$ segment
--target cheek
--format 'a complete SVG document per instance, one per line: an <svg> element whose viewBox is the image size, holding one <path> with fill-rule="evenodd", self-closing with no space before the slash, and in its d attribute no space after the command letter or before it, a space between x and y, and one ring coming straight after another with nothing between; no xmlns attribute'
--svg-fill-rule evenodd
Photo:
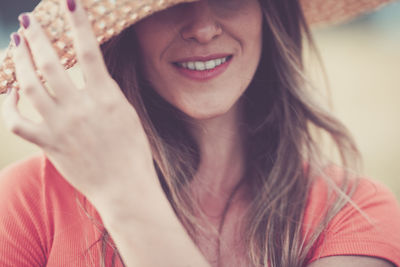
<svg viewBox="0 0 400 267"><path fill-rule="evenodd" d="M258 65L261 58L262 50L263 37L262 24L263 20L261 11L257 9L257 12L252 12L242 18L242 23L236 23L237 34L236 35L240 43L242 51L241 63L239 66L240 72L246 75L242 81L242 85L248 85L253 77ZM247 23L243 23L244 20Z"/></svg>
<svg viewBox="0 0 400 267"><path fill-rule="evenodd" d="M260 7L257 4L257 9L256 9L251 12L247 13L245 18L242 20L246 23L242 23L242 25L241 29L245 38L251 45L256 46L261 46L262 41L262 37L263 31L262 32L263 25L262 27L263 21L263 15Z"/></svg>
<svg viewBox="0 0 400 267"><path fill-rule="evenodd" d="M139 23L134 27L139 46L140 65L144 72L145 78L150 81L158 80L159 78L157 73L160 71L162 55L166 45L168 41L168 36L165 35L165 31L162 31L157 23L152 22L152 20L145 20Z"/></svg>
<svg viewBox="0 0 400 267"><path fill-rule="evenodd" d="M239 53L239 60L229 72L229 76L225 76L215 81L204 85L181 80L171 72L170 66L165 63L164 51L168 51L168 47L173 37L168 29L150 20L137 24L135 30L139 42L143 68L147 79L160 96L188 115L194 118L203 118L210 117L227 112L237 101L248 86L255 73L261 55L262 37L262 15L258 5L257 8L247 6L240 15L226 19L224 26L226 33L222 44L236 48ZM167 27L171 30L171 24Z"/></svg>
<svg viewBox="0 0 400 267"><path fill-rule="evenodd" d="M262 37L263 33L262 29L263 19L263 15L261 7L258 1L252 0L246 0L248 1L244 8L234 16L227 20L226 24L228 33L229 34L240 43L243 54L244 52L245 59L252 55L258 58L256 55L260 54L262 45Z"/></svg>
<svg viewBox="0 0 400 267"><path fill-rule="evenodd" d="M159 21L156 16L152 16L141 21L134 26L134 31L136 35L139 45L140 53L143 61L160 61L165 51L172 39L171 27L168 26Z"/></svg>

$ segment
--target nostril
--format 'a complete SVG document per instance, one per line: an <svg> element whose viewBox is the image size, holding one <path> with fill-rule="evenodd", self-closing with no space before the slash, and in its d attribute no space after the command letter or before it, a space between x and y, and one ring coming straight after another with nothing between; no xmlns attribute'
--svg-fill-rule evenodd
<svg viewBox="0 0 400 267"><path fill-rule="evenodd" d="M181 32L181 37L185 40L192 40L196 41L200 43L205 43L215 39L220 35L223 33L222 29L220 25L214 22L215 23L201 23L193 24L186 28L184 28Z"/></svg>

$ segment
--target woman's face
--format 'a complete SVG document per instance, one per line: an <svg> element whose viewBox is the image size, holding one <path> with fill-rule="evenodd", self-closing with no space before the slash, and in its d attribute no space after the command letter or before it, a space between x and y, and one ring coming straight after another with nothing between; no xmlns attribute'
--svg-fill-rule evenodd
<svg viewBox="0 0 400 267"><path fill-rule="evenodd" d="M139 41L142 64L146 77L160 96L189 116L196 119L203 119L210 118L224 114L233 108L250 83L256 70L261 56L262 42L262 12L258 0L202 0L197 2L181 4L153 15L140 22L134 26Z"/></svg>

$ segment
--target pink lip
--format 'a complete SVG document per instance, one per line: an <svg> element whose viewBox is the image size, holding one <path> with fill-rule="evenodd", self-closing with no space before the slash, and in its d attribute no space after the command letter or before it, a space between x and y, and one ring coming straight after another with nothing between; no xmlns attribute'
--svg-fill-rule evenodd
<svg viewBox="0 0 400 267"><path fill-rule="evenodd" d="M220 54L216 54L205 56L196 56L184 58L179 59L174 62L180 62L197 61L207 61L215 59L227 57L231 55L231 54L222 53Z"/></svg>
<svg viewBox="0 0 400 267"><path fill-rule="evenodd" d="M211 70L205 70L201 71L186 69L181 67L174 64L173 65L180 74L187 78L198 81L206 81L214 78L222 74L227 69L229 65L232 61L233 57L230 57L226 62L218 66ZM198 61L206 61L227 56L229 55L222 55L215 56L217 55L211 55L213 56L203 57L196 57L186 58L182 60L181 60L177 62Z"/></svg>

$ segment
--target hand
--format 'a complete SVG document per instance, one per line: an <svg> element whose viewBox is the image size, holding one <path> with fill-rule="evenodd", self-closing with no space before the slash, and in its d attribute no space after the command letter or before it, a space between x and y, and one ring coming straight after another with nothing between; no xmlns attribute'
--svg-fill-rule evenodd
<svg viewBox="0 0 400 267"><path fill-rule="evenodd" d="M32 15L26 14L30 24L22 33L19 44L14 53L13 58L16 68L16 74L20 87L20 92L27 96L44 120L37 124L22 117L17 108L19 93L13 89L4 103L3 110L5 123L10 130L19 136L41 147L60 173L74 186L84 194L92 196L99 193L106 197L110 191L120 194L136 192L140 195L145 194L152 187L160 189L153 164L150 146L136 111L124 96L116 82L110 77L103 59L100 49L83 8L77 5L74 12L67 11L72 29L77 56L85 79L85 88L78 89L68 76L40 25ZM34 70L33 63L34 61L54 93L50 93L40 81Z"/></svg>
<svg viewBox="0 0 400 267"><path fill-rule="evenodd" d="M69 78L45 34L33 16L29 16L30 26L22 32L19 45L13 56L20 89L29 99L44 119L41 123L35 123L22 117L17 108L19 93L14 90L10 92L3 105L3 113L6 124L11 131L23 138L41 147L58 170L70 183L87 196L98 210L124 261L129 266L189 266L209 267L209 265L180 223L162 190L154 168L150 146L137 113L121 92L120 88L108 73L100 50L83 8L78 4L75 11L68 15L71 23L78 60L81 66L86 83L84 89L78 89ZM34 61L54 93L50 93L35 74L33 63Z"/></svg>

